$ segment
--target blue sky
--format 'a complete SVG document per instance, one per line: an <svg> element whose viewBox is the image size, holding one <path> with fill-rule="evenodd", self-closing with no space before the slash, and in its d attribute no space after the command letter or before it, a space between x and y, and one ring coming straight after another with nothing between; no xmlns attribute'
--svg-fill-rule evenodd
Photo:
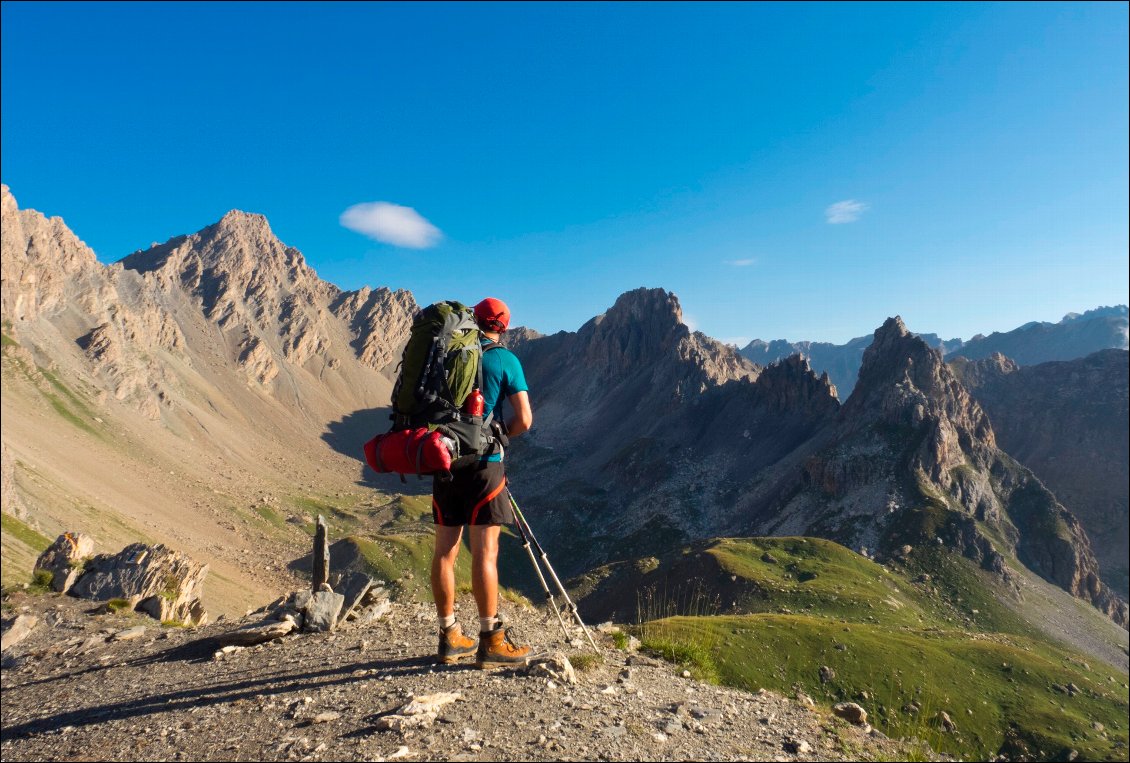
<svg viewBox="0 0 1130 763"><path fill-rule="evenodd" d="M22 206L61 216L106 261L211 223L232 207L266 214L281 240L300 249L322 277L346 289L368 284L412 289L418 300L503 298L518 322L546 331L573 330L632 287L661 286L677 293L692 324L716 338L843 341L873 331L888 315L900 313L912 330L964 337L1128 300L1128 4L625 4L194 4L3 3L0 173ZM355 226L401 245L379 241L340 224L346 209L375 201L391 205L354 212ZM830 223L829 208L842 201L849 213Z"/></svg>

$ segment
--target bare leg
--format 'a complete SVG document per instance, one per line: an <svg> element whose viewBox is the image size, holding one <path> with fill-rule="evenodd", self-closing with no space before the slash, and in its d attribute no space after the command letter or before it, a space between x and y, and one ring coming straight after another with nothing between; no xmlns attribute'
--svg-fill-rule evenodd
<svg viewBox="0 0 1130 763"><path fill-rule="evenodd" d="M431 569L431 585L438 616L443 617L454 614L455 589L455 563L460 547L462 527L437 526L435 528L435 545Z"/></svg>
<svg viewBox="0 0 1130 763"><path fill-rule="evenodd" d="M472 556L472 587L480 618L493 617L497 614L498 583L497 560L501 525L473 525L469 526Z"/></svg>

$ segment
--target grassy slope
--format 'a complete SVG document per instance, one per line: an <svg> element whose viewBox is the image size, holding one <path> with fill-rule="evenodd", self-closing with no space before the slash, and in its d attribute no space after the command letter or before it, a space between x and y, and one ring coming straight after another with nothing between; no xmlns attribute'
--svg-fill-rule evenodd
<svg viewBox="0 0 1130 763"><path fill-rule="evenodd" d="M686 590L703 590L698 582L680 576L675 589L664 589L660 597L684 599L674 608L666 602L643 607L643 614L666 614L673 609L700 615L668 617L647 622L639 629L646 645L666 656L690 664L702 676L744 688L803 689L819 702L857 701L869 711L872 723L891 736L926 738L936 750L983 760L998 753L1040 759L1059 757L1072 748L1088 759L1124 759L1128 705L1125 674L1095 659L1088 662L1056 644L1031 637L1032 628L997 601L968 561L944 552L916 550L907 568L888 570L829 541L809 538L761 538L715 540L678 558L629 566L635 574L618 573L615 585L625 591L656 590L666 570L687 569L686 557L698 554L697 569L714 572L727 594L725 603L698 593L686 598ZM951 735L938 728L938 712L946 711L958 726ZM1082 690L1072 697L1052 687L1072 684ZM821 681L820 666L834 669L832 680ZM903 709L917 703L917 713Z"/></svg>

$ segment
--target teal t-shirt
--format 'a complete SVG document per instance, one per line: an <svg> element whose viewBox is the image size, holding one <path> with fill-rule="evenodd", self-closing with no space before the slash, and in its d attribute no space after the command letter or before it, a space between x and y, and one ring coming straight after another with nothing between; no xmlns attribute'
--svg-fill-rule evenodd
<svg viewBox="0 0 1130 763"><path fill-rule="evenodd" d="M484 415L488 415L493 411L495 421L503 422L503 404L508 397L519 392L529 391L520 361L513 352L503 346L483 353L482 365L483 379ZM502 461L502 453L496 453L484 459L490 461ZM492 343L484 338L482 342L484 349Z"/></svg>

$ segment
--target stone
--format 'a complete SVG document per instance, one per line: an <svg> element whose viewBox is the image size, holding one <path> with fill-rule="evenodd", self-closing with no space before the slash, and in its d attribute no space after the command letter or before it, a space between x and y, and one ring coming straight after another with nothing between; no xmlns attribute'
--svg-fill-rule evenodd
<svg viewBox="0 0 1130 763"><path fill-rule="evenodd" d="M343 598L343 604L337 620L339 625L352 613L372 586L374 582L370 576L360 572L354 571L344 575L338 586Z"/></svg>
<svg viewBox="0 0 1130 763"><path fill-rule="evenodd" d="M838 703L833 706L833 713L837 716L846 720L850 723L861 726L867 723L867 712L860 705L850 702Z"/></svg>
<svg viewBox="0 0 1130 763"><path fill-rule="evenodd" d="M439 712L444 706L461 698L460 693L450 692L442 692L434 694L421 696L413 698L393 712L378 719L375 726L380 730L402 731L427 727L432 725L438 716Z"/></svg>
<svg viewBox="0 0 1130 763"><path fill-rule="evenodd" d="M170 622L194 625L205 625L209 617L203 607L203 603L197 598L186 605L164 596L151 596L139 602L135 608L136 611L142 612L162 622Z"/></svg>
<svg viewBox="0 0 1130 763"><path fill-rule="evenodd" d="M35 572L46 571L52 573L51 589L56 592L67 593L83 572L82 561L94 552L94 542L92 538L82 533L67 532L62 534L46 549L39 556L34 567Z"/></svg>
<svg viewBox="0 0 1130 763"><path fill-rule="evenodd" d="M810 752L812 748L808 742L802 739L786 738L783 744L785 751L794 754L806 754Z"/></svg>
<svg viewBox="0 0 1130 763"><path fill-rule="evenodd" d="M114 633L110 638L111 641L125 641L132 640L143 637L147 631L147 627L139 625L121 630Z"/></svg>
<svg viewBox="0 0 1130 763"><path fill-rule="evenodd" d="M21 614L12 620L10 625L6 627L0 640L0 652L6 651L13 646L19 643L29 636L39 622L37 616L26 614Z"/></svg>
<svg viewBox="0 0 1130 763"><path fill-rule="evenodd" d="M802 706L810 710L815 708L815 701L808 695L801 691L796 691L796 701Z"/></svg>
<svg viewBox="0 0 1130 763"><path fill-rule="evenodd" d="M338 616L344 603L344 595L329 591L317 591L312 595L303 612L304 617L303 630L307 632L325 632L332 631L336 625Z"/></svg>
<svg viewBox="0 0 1130 763"><path fill-rule="evenodd" d="M328 539L328 531L324 517L320 514L317 518L313 550L312 589L315 592L321 591L323 586L328 583L330 567L330 555Z"/></svg>
<svg viewBox="0 0 1130 763"><path fill-rule="evenodd" d="M216 641L221 645L234 645L245 646L263 643L285 636L297 629L297 623L292 619L286 620L259 622L243 626L235 630L218 636Z"/></svg>
<svg viewBox="0 0 1130 763"><path fill-rule="evenodd" d="M121 598L136 604L145 602L147 614L159 613L162 620L169 620L188 625L202 625L208 620L200 600L204 580L208 572L208 565L202 565L183 554L172 550L163 545L149 545L135 542L115 555L101 554L93 557L87 562L83 573L69 591L72 596L100 601ZM163 599L165 603L147 601L153 597Z"/></svg>
<svg viewBox="0 0 1130 763"><path fill-rule="evenodd" d="M334 711L324 711L314 716L311 720L311 724L317 724L328 723L338 719L341 717L341 713Z"/></svg>
<svg viewBox="0 0 1130 763"><path fill-rule="evenodd" d="M828 683L836 678L835 670L828 666L821 666L819 669L819 678L822 683Z"/></svg>
<svg viewBox="0 0 1130 763"><path fill-rule="evenodd" d="M937 718L944 731L948 733L953 733L957 731L957 726L948 713L944 711L940 711L937 716Z"/></svg>
<svg viewBox="0 0 1130 763"><path fill-rule="evenodd" d="M577 678L574 670L567 656L561 652L554 652L547 655L543 655L530 659L525 669L526 675L546 677L563 684L577 684Z"/></svg>

